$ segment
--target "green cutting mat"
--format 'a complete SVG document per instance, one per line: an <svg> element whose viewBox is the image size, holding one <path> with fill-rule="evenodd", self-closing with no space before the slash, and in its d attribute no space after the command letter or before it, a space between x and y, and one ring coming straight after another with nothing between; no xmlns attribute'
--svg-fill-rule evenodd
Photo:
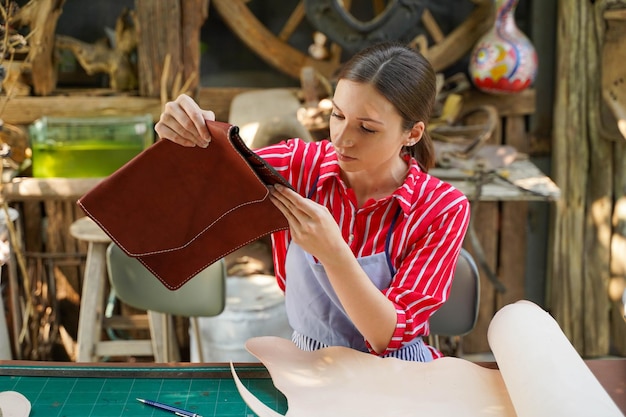
<svg viewBox="0 0 626 417"><path fill-rule="evenodd" d="M96 417L131 416L136 417L153 416L174 417L172 413L139 403L135 398L142 398L154 400L194 412L204 417L251 417L255 415L240 397L228 367L141 367L137 368L108 366L0 366L0 391L18 391L32 403L31 417ZM273 385L264 368L236 366L236 370L246 387L268 406L282 414L288 409L286 399Z"/></svg>

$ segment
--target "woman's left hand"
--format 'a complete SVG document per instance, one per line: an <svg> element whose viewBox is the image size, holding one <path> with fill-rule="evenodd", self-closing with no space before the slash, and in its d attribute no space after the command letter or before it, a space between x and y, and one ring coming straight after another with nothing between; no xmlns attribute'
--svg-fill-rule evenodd
<svg viewBox="0 0 626 417"><path fill-rule="evenodd" d="M284 214L288 221L292 239L307 252L323 263L325 259L332 259L341 245L345 244L338 225L326 207L302 196L288 188L280 185L270 186L270 199L279 210Z"/></svg>

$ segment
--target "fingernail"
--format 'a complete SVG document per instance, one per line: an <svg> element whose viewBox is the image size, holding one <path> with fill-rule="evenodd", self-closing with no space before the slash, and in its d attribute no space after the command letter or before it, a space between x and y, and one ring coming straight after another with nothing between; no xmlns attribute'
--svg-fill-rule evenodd
<svg viewBox="0 0 626 417"><path fill-rule="evenodd" d="M279 191L281 191L283 187L281 184L277 183L275 185L274 183L274 188Z"/></svg>

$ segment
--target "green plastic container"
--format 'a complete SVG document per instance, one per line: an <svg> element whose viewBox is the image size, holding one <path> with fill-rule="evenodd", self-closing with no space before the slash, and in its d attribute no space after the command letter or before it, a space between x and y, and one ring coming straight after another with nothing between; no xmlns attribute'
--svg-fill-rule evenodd
<svg viewBox="0 0 626 417"><path fill-rule="evenodd" d="M139 116L114 116L83 118L43 117L35 121L29 128L32 156L33 177L42 178L60 177L69 178L104 177L111 174L153 143L154 139L153 120L150 114Z"/></svg>

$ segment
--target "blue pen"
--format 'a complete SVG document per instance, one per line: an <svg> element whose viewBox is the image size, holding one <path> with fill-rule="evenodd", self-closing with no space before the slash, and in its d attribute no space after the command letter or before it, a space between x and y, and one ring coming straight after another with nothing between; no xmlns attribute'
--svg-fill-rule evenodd
<svg viewBox="0 0 626 417"><path fill-rule="evenodd" d="M144 399L136 398L136 400L142 403L171 412L178 416L185 417L203 417L198 414L182 409L172 406L154 401Z"/></svg>

